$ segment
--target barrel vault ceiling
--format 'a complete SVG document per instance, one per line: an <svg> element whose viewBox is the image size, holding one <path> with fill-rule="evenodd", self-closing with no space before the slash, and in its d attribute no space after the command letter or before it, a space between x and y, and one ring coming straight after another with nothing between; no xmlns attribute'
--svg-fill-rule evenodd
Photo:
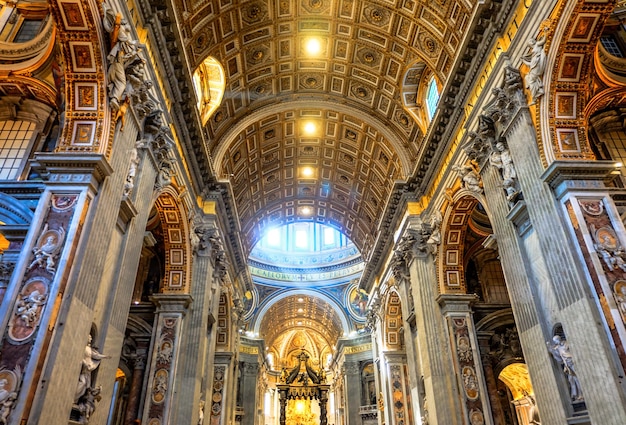
<svg viewBox="0 0 626 425"><path fill-rule="evenodd" d="M478 0L173 0L168 6L166 20L177 22L175 37L183 51L190 75L210 56L223 66L226 84L223 100L202 130L215 179L230 185L246 256L268 228L300 221L314 221L338 228L352 240L366 262L376 250L378 230L394 191L415 174L420 156L428 149L423 144L428 128L424 105L426 85L433 75L441 90L447 82L472 21L476 19ZM264 338L271 350L281 356L307 338L320 357L344 335L364 325L352 321L344 307L326 302L323 288L310 288L306 294L286 293L266 302L267 308L257 313L249 328ZM311 37L320 43L316 55L306 51ZM314 129L305 131L307 123Z"/></svg>
<svg viewBox="0 0 626 425"><path fill-rule="evenodd" d="M268 227L303 220L314 220L337 227L350 237L366 259L374 244L378 225L395 182L406 180L413 171L423 137L424 126L418 126L410 110L420 107L418 83L424 70L436 77L441 86L447 78L476 4L476 0L402 0L380 1L343 0L185 0L175 0L172 5L190 73L210 55L224 66L226 87L221 105L206 125L208 148L218 180L230 181L247 253ZM318 55L308 55L305 48L311 37L316 37L321 46ZM305 122L313 122L315 130L311 135L302 131ZM303 176L303 166L312 167L313 175Z"/></svg>

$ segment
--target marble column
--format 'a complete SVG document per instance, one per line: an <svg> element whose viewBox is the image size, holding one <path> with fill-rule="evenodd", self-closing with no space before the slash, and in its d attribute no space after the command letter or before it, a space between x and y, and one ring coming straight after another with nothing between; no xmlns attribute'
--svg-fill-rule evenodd
<svg viewBox="0 0 626 425"><path fill-rule="evenodd" d="M155 320L152 356L147 389L147 397L142 418L145 424L155 419L163 423L175 423L172 419L172 415L175 410L173 403L177 402L174 386L179 368L178 364L182 342L181 333L183 322L192 301L191 295L183 294L160 293L152 296L151 299L157 307Z"/></svg>
<svg viewBox="0 0 626 425"><path fill-rule="evenodd" d="M484 424L489 425L493 424L484 377L480 364L480 353L478 347L478 343L474 329L471 308L471 304L477 300L477 295L453 294L443 294L438 297L447 325L453 354L455 375L459 386L462 390L460 394L462 399L463 411L467 422L473 424Z"/></svg>
<svg viewBox="0 0 626 425"><path fill-rule="evenodd" d="M174 422L178 424L196 424L198 420L198 415L200 400L204 398L202 384L203 378L208 374L205 368L209 368L209 360L206 356L212 351L209 346L209 336L207 330L209 326L209 313L215 298L219 298L220 281L215 278L215 253L208 237L217 231L214 217L204 217L204 219L196 218L193 228L199 240L194 252L191 280L191 296L193 300L193 308L188 311L180 334L185 343L185 350L180 353L176 381L176 406L173 414Z"/></svg>
<svg viewBox="0 0 626 425"><path fill-rule="evenodd" d="M408 218L407 229L398 245L397 254L405 260L415 307L416 351L420 356L419 360L408 359L411 361L419 361L423 372L423 378L425 398L422 415L427 417L430 425L463 425L464 421L458 395L459 390L455 378L449 373L453 368L452 355L446 332L444 320L437 302L438 287L435 264L435 257L431 248L420 245L423 241L414 240L413 233L422 234L421 229L422 223L416 215ZM412 232L419 228L420 232Z"/></svg>
<svg viewBox="0 0 626 425"><path fill-rule="evenodd" d="M146 360L144 356L138 356L134 360L134 366L130 384L126 408L124 423L126 425L133 425L136 418L138 418L139 408L141 400Z"/></svg>
<svg viewBox="0 0 626 425"><path fill-rule="evenodd" d="M259 374L259 364L251 362L242 362L241 380L241 384L239 389L242 393L243 409L244 413L241 424L244 425L254 425L257 412L258 400L257 387L257 381Z"/></svg>
<svg viewBox="0 0 626 425"><path fill-rule="evenodd" d="M361 384L359 366L357 362L353 361L346 361L343 366L345 371L344 375L345 403L345 410L347 413L347 421L346 425L358 425L362 422L359 413L359 409L361 404L361 400L360 396L361 392Z"/></svg>

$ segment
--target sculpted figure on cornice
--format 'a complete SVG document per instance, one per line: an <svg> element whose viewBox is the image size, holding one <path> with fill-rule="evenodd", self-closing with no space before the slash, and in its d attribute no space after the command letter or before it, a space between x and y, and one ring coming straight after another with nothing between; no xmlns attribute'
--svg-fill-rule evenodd
<svg viewBox="0 0 626 425"><path fill-rule="evenodd" d="M137 59L142 60L139 56L139 50L136 40L132 39L132 34L127 22L118 11L117 14L105 1L102 4L104 14L103 19L103 26L109 34L110 39L111 49L107 57L109 68L107 72L109 99L113 111L118 111L127 97L127 73L126 66Z"/></svg>
<svg viewBox="0 0 626 425"><path fill-rule="evenodd" d="M469 140L463 148L469 158L479 164L482 164L492 150L493 142L495 139L495 129L493 120L488 116L484 115L480 115L478 119L478 127L477 131L468 131Z"/></svg>
<svg viewBox="0 0 626 425"><path fill-rule="evenodd" d="M483 114L491 119L494 126L494 137L496 136L495 130L500 130L505 127L518 109L526 104L522 86L522 78L519 70L507 65L504 69L504 79L503 84L499 87L492 88L493 99L487 104L483 110Z"/></svg>
<svg viewBox="0 0 626 425"><path fill-rule="evenodd" d="M380 318L380 311L382 304L378 298L373 300L365 314L366 318L366 327L373 333L376 331L378 319Z"/></svg>
<svg viewBox="0 0 626 425"><path fill-rule="evenodd" d="M496 145L494 150L490 156L489 160L491 165L499 169L502 177L502 185L506 193L508 202L514 203L520 195L520 191L516 171L509 151L504 141L499 141Z"/></svg>
<svg viewBox="0 0 626 425"><path fill-rule="evenodd" d="M461 166L455 165L451 168L457 172L462 181L462 186L466 189L477 194L483 194L483 185L481 177L476 168L476 166L470 163L471 164L465 164Z"/></svg>
<svg viewBox="0 0 626 425"><path fill-rule="evenodd" d="M530 92L532 100L531 105L535 104L541 96L545 93L544 89L543 76L545 71L547 59L544 47L546 40L546 35L538 39L534 38L531 38L528 43L530 51L524 56L522 58L523 63L527 65L529 69L525 77L526 87Z"/></svg>
<svg viewBox="0 0 626 425"><path fill-rule="evenodd" d="M228 261L224 245L218 230L212 227L202 227L198 226L192 230L197 236L197 246L194 251L199 256L209 256L213 259L214 265L213 278L220 283L224 283L224 279L227 273L228 265Z"/></svg>

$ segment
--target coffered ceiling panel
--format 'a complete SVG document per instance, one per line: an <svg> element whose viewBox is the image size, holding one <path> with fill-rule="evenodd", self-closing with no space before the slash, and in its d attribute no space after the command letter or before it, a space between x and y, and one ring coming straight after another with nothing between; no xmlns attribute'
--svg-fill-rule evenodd
<svg viewBox="0 0 626 425"><path fill-rule="evenodd" d="M206 126L208 146L219 179L231 182L248 252L267 227L302 220L313 220L336 226L348 235L367 259L376 238L376 230L395 182L405 180L413 173L423 135L413 118L416 113L407 111L403 104L405 74L417 64L445 82L477 0L391 0L387 1L335 0L235 0L178 1L173 4L191 73L209 55L225 67L226 87L222 103ZM306 135L301 128L307 120L314 122L319 133ZM313 175L303 176L302 169L306 166L313 168ZM318 44L315 53L308 50L312 38Z"/></svg>
<svg viewBox="0 0 626 425"><path fill-rule="evenodd" d="M258 329L258 334L263 335L267 346L273 346L275 341L283 334L293 330L304 330L311 334L316 334L326 341L324 345L331 345L348 330L344 328L339 314L330 304L318 297L302 295L294 295L285 297L274 304L264 314Z"/></svg>

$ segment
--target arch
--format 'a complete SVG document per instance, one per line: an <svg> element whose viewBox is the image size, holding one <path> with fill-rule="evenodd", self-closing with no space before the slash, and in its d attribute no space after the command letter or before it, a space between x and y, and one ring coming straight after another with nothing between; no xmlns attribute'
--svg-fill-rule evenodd
<svg viewBox="0 0 626 425"><path fill-rule="evenodd" d="M345 311L337 301L325 294L311 289L293 288L295 289L288 289L273 297L265 303L261 304L254 318L250 323L251 327L255 333L259 333L262 320L264 316L273 305L290 296L298 295L301 296L308 296L320 299L328 304L333 310L337 316L345 335L355 330Z"/></svg>
<svg viewBox="0 0 626 425"><path fill-rule="evenodd" d="M386 349L391 350L402 350L404 346L403 334L402 302L399 294L394 288L386 293L385 304L385 313L383 329L383 336Z"/></svg>
<svg viewBox="0 0 626 425"><path fill-rule="evenodd" d="M444 218L442 227L443 231L443 235L442 242L439 247L439 257L442 261L439 262L439 275L438 277L440 293L453 293L462 294L466 293L466 286L463 260L465 251L464 243L466 230L470 216L479 201L476 197L460 193L461 197L455 200L453 205L448 210Z"/></svg>
<svg viewBox="0 0 626 425"><path fill-rule="evenodd" d="M265 107L261 110L255 111L247 115L229 128L220 138L223 142L214 149L213 157L214 169L219 171L223 169L222 164L224 158L227 154L229 148L238 135L251 125L255 123L263 120L269 116L288 110L307 109L314 108L323 109L327 108L327 101L320 99L308 99L285 102ZM368 116L366 121L382 135L392 146L399 159L402 166L401 178L405 178L411 174L414 165L412 158L405 154L405 141L391 129L389 125L378 118L373 116ZM363 111L348 104L341 104L340 109L343 113L356 117L364 117ZM218 176L222 178L225 176Z"/></svg>
<svg viewBox="0 0 626 425"><path fill-rule="evenodd" d="M25 206L17 199L4 193L0 192L0 221L5 225L30 225L33 218L33 212Z"/></svg>
<svg viewBox="0 0 626 425"><path fill-rule="evenodd" d="M192 258L191 251L187 215L185 209L181 207L174 193L167 187L158 197L155 203L163 230L163 237L165 248L165 273L161 287L161 292L182 292L187 293L190 291L191 269Z"/></svg>
<svg viewBox="0 0 626 425"><path fill-rule="evenodd" d="M614 2L596 3L592 11L588 9L585 2L562 2L552 18L553 22L559 22L555 27L551 28L555 44L550 47L544 81L546 92L535 111L535 117L540 126L542 136L539 145L547 163L557 160L575 159L580 160L595 160L588 136L584 130L589 111L584 111L589 95L589 82L595 70L594 59L597 44L605 22L614 9ZM598 93L596 99L606 99L605 94ZM539 113L547 107L548 113Z"/></svg>

